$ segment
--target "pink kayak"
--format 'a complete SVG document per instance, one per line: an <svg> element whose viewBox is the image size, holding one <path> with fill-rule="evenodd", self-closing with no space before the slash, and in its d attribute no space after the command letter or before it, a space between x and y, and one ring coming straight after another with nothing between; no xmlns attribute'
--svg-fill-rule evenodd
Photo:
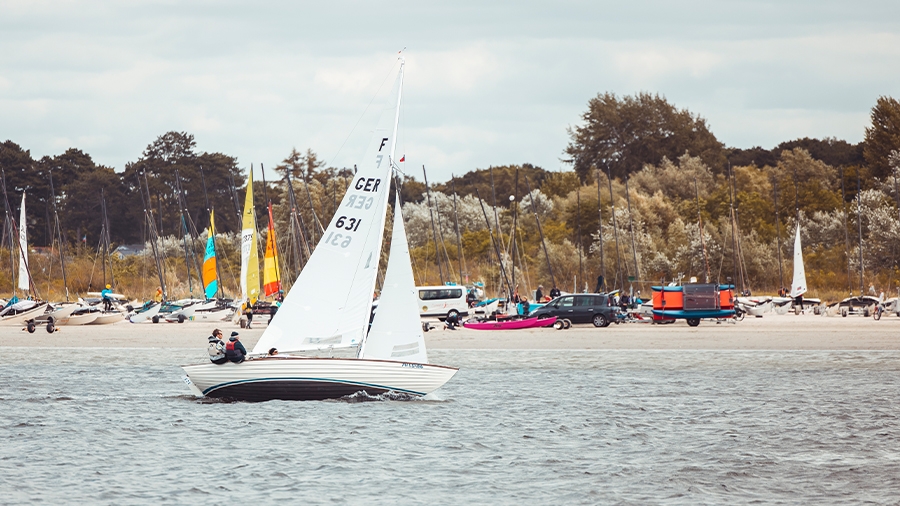
<svg viewBox="0 0 900 506"><path fill-rule="evenodd" d="M475 322L466 322L462 324L465 328L477 330L510 330L543 327L552 326L558 318L554 317L544 318L540 320L536 317L524 319L510 320Z"/></svg>

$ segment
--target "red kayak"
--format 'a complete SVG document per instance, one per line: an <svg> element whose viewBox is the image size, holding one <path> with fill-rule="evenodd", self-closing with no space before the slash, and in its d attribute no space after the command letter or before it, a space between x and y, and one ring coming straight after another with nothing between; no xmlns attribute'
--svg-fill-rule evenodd
<svg viewBox="0 0 900 506"><path fill-rule="evenodd" d="M477 330L509 330L533 328L552 326L558 318L554 317L544 318L539 320L538 317L524 319L475 322L466 322L462 324L465 328Z"/></svg>

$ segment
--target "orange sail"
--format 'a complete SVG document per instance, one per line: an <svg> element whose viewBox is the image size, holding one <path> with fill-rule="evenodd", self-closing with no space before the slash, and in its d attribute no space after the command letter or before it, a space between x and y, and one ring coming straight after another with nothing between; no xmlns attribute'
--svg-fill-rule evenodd
<svg viewBox="0 0 900 506"><path fill-rule="evenodd" d="M271 202L268 207L269 220L268 224L267 241L264 260L263 279L264 296L272 296L277 294L282 290L279 273L278 258L275 238L275 234Z"/></svg>

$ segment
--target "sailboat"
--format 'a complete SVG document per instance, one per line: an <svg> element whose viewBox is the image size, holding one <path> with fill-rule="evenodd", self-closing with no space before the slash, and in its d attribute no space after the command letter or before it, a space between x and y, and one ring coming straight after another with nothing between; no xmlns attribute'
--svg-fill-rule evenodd
<svg viewBox="0 0 900 506"><path fill-rule="evenodd" d="M266 245L264 260L263 279L263 289L265 297L276 296L281 292L282 288L279 273L280 266L277 251L271 201L268 205L268 223Z"/></svg>
<svg viewBox="0 0 900 506"><path fill-rule="evenodd" d="M214 214L214 210L210 210L210 224L208 232L208 236L202 268L202 279L205 295L207 299L214 299L218 291L217 266L215 243Z"/></svg>
<svg viewBox="0 0 900 506"><path fill-rule="evenodd" d="M370 395L395 392L419 396L429 394L450 380L458 368L429 364L418 311L410 257L399 202L395 205L392 241L381 300L370 329L369 324L387 209L388 195L393 168L404 66L402 59L396 85L396 101L385 110L366 155L328 227L281 307L253 349L248 361L238 364L208 364L183 366L186 375L183 379L196 395L251 401L281 400L316 400L342 397L363 391ZM356 358L312 357L296 353L342 347L357 347ZM282 351L280 355L266 356L266 351L274 347Z"/></svg>
<svg viewBox="0 0 900 506"><path fill-rule="evenodd" d="M15 297L4 307L0 308L0 323L14 324L30 323L28 329L33 330L34 319L44 313L48 304L30 299L19 300ZM20 222L18 230L19 267L17 287L25 293L32 293L32 282L28 265L28 251L26 225L25 194L23 193L20 211Z"/></svg>
<svg viewBox="0 0 900 506"><path fill-rule="evenodd" d="M253 205L253 174L252 168L249 172L242 223L241 242L241 279L242 301L253 305L259 297L259 271L255 215Z"/></svg>
<svg viewBox="0 0 900 506"><path fill-rule="evenodd" d="M818 299L809 299L801 297L807 292L807 284L803 259L800 230L800 226L798 223L796 231L794 247L793 278L791 287L790 296L793 301L794 309L797 314L803 310L803 306L818 305L822 302Z"/></svg>

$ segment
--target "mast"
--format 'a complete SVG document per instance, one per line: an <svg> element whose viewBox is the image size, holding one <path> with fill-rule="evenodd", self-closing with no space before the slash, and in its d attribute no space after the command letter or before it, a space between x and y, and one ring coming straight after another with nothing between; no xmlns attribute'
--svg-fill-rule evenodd
<svg viewBox="0 0 900 506"><path fill-rule="evenodd" d="M54 232L57 236L59 248L59 253L65 292L66 302L69 302L69 294L67 282L67 275L65 263L64 242L61 233L61 229L59 221L54 185L52 175L52 169L49 172L49 180L51 188L51 198L54 212L55 228ZM105 215L105 205L104 207L104 217ZM49 288L48 290L48 297L49 295Z"/></svg>
<svg viewBox="0 0 900 506"><path fill-rule="evenodd" d="M576 210L577 232L577 242L579 266L579 276L583 283L584 282L583 259L582 234L580 210L580 190L581 186L580 182L576 192ZM574 292L578 292L577 282L576 284Z"/></svg>
<svg viewBox="0 0 900 506"><path fill-rule="evenodd" d="M202 166L199 167L206 208L206 210L209 222L208 233L211 238L214 252L218 251L215 241L215 234L213 225L212 210L209 202L207 189L204 172ZM217 291L219 296L220 297L224 298L223 278L221 272L218 261L216 263Z"/></svg>
<svg viewBox="0 0 900 506"><path fill-rule="evenodd" d="M625 178L626 200L629 218L629 224L632 246L635 277L640 284L640 273L636 253L636 244L634 231L633 218L630 202L630 194L628 181L629 181L628 175L626 173ZM623 287L624 289L624 282Z"/></svg>
<svg viewBox="0 0 900 506"><path fill-rule="evenodd" d="M700 205L698 183L697 178L695 178L695 193L697 205L698 223L698 228L704 260L705 272L705 283L710 283L710 273L708 257L703 231L701 209Z"/></svg>
<svg viewBox="0 0 900 506"><path fill-rule="evenodd" d="M513 227L510 241L510 245L512 265L512 284L516 287L516 258L518 257L521 262L521 258L518 254L518 248L516 247L517 225L518 186L518 168L516 168L514 182L514 195L510 197L513 214Z"/></svg>
<svg viewBox="0 0 900 506"><path fill-rule="evenodd" d="M549 255L546 244L541 225L534 202L534 196L531 189L527 174L523 176L525 180L529 194L530 205L532 209L533 215L534 215L541 240L542 248L544 252L546 260L548 271L551 277L551 281L554 287L557 287L554 276Z"/></svg>
<svg viewBox="0 0 900 506"><path fill-rule="evenodd" d="M782 251L780 233L780 222L778 202L778 194L777 177L773 176L774 201L775 211L775 221L778 253L779 269L779 291L784 287L783 276L783 270Z"/></svg>
<svg viewBox="0 0 900 506"><path fill-rule="evenodd" d="M444 278L442 266L442 262L440 256L436 230L430 190L427 179L427 173L423 164L423 173L429 210L431 221L431 225L435 250L435 259L439 272L440 280L440 284L444 285Z"/></svg>
<svg viewBox="0 0 900 506"><path fill-rule="evenodd" d="M455 223L455 229L457 241L458 259L459 273L460 285L464 286L463 269L463 260L458 216L457 203L457 195L455 187L455 176L451 175L451 182L453 194L453 199Z"/></svg>
<svg viewBox="0 0 900 506"><path fill-rule="evenodd" d="M619 248L618 230L614 199L611 176L611 169L609 165L607 165L608 186L609 185L611 213L613 222L613 228L615 241L616 263L616 274L614 284L617 283L622 272ZM624 275L622 278L622 286L624 289Z"/></svg>
<svg viewBox="0 0 900 506"><path fill-rule="evenodd" d="M846 198L843 165L840 168L841 187L842 193L842 206L844 221L845 243L845 255L847 262L849 296L852 296L852 278L849 254L849 243L848 220L848 214L846 202Z"/></svg>
<svg viewBox="0 0 900 506"><path fill-rule="evenodd" d="M602 231L603 223L601 197L601 172L598 167L597 172L598 221L598 237L600 256L601 278L602 276L603 286L599 286L598 290L606 291L606 275L605 268L604 247Z"/></svg>
<svg viewBox="0 0 900 506"><path fill-rule="evenodd" d="M478 190L476 186L475 191L480 203L489 233L490 239L498 259L502 280L507 286L507 302L510 303L513 292L513 288L511 285L506 273L498 245L494 238L491 225Z"/></svg>
<svg viewBox="0 0 900 506"><path fill-rule="evenodd" d="M274 221L272 215L272 203L267 194L267 185L263 163L260 163L263 182L264 194L264 199L267 201L270 227L273 237L273 244L275 255L275 276L280 292L281 288L281 275L280 271L281 265L279 260L281 256L277 240L277 236L274 232ZM268 241L268 235L267 237L267 243ZM265 262L265 256L264 258L264 264Z"/></svg>
<svg viewBox="0 0 900 506"><path fill-rule="evenodd" d="M734 201L733 186L731 185L732 171L730 164L728 165L728 174L729 196L730 202L731 224L732 248L732 255L733 265L732 278L733 282L737 282L737 271L738 267L737 262L737 243L735 226L734 207ZM743 282L741 288L743 292Z"/></svg>
<svg viewBox="0 0 900 506"><path fill-rule="evenodd" d="M859 271L860 281L860 298L865 294L864 285L863 247L861 220L861 189L859 171L857 168L857 205L858 223L859 245L859 257L860 267Z"/></svg>
<svg viewBox="0 0 900 506"><path fill-rule="evenodd" d="M144 186L148 192L145 197L144 189L141 185L141 175L137 175L138 184L138 188L141 194L144 210L145 218L148 224L149 237L157 269L158 276L162 292L162 301L166 301L167 297L167 288L165 284L162 264L160 260L157 242L158 236L152 214L150 201L149 186L146 177L146 172L143 172L144 182Z"/></svg>

